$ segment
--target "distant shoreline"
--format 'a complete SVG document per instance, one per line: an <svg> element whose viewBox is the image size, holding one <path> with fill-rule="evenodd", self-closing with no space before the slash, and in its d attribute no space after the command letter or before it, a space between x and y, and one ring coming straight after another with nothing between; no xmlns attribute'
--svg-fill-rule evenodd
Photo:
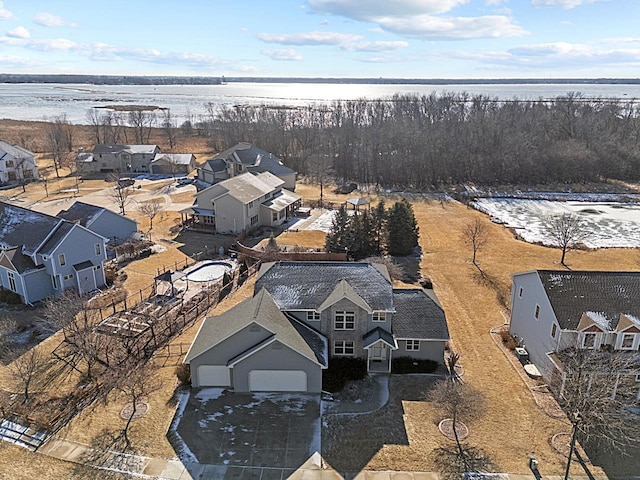
<svg viewBox="0 0 640 480"><path fill-rule="evenodd" d="M127 76L105 75L79 75L57 74L50 75L28 74L0 74L0 83L12 84L23 83L54 84L130 85L222 85L226 83L307 83L340 84L421 85L518 85L522 84L545 85L584 84L635 85L640 84L640 78L520 78L486 79L481 78L469 79L455 79L439 78L435 79L407 78L346 78L324 77L232 77L176 76Z"/></svg>

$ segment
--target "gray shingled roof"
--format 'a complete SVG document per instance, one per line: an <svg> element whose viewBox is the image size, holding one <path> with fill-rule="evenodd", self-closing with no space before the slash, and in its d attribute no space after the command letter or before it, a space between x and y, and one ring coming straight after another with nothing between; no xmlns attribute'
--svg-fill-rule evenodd
<svg viewBox="0 0 640 480"><path fill-rule="evenodd" d="M215 158L213 159L207 160L205 163L210 167L213 172L218 172L225 171L226 169L226 165L223 159L221 158Z"/></svg>
<svg viewBox="0 0 640 480"><path fill-rule="evenodd" d="M254 291L258 292L263 288L267 289L282 310L317 309L334 290L341 280L345 280L362 299L374 310L392 311L394 306L392 289L390 281L375 267L371 264L358 262L279 262L272 264L267 264L261 270L261 274L255 284Z"/></svg>
<svg viewBox="0 0 640 480"><path fill-rule="evenodd" d="M192 162L193 154L164 153L157 153L152 161L152 163L156 162L160 160L165 159L170 163L177 165L188 165Z"/></svg>
<svg viewBox="0 0 640 480"><path fill-rule="evenodd" d="M393 295L396 312L393 316L392 323L392 329L396 338L403 339L430 339L449 340L450 338L445 314L441 307L428 296L423 290L413 289L393 289Z"/></svg>
<svg viewBox="0 0 640 480"><path fill-rule="evenodd" d="M376 327L376 328L366 333L363 337L363 348L366 348L374 344L380 340L384 341L386 343L393 348L397 348L397 343L391 333L385 330L380 327Z"/></svg>
<svg viewBox="0 0 640 480"><path fill-rule="evenodd" d="M222 187L227 190L229 195L244 203L248 203L259 199L268 193L272 192L274 188L267 182L251 173L245 173L221 182L215 185Z"/></svg>
<svg viewBox="0 0 640 480"><path fill-rule="evenodd" d="M37 267L29 256L22 254L19 247L16 247L11 249L5 250L3 252L4 254L15 268L16 268L17 272L21 274L27 271L36 269L40 268L44 268L44 266Z"/></svg>
<svg viewBox="0 0 640 480"><path fill-rule="evenodd" d="M0 202L0 247L8 248L13 247L23 246L23 251L28 254L34 253L37 248L46 238L61 220L55 217L3 202Z"/></svg>
<svg viewBox="0 0 640 480"><path fill-rule="evenodd" d="M107 153L116 154L114 153L126 152L134 154L135 153L151 154L155 152L157 145L118 145L102 144L98 144L94 146L92 153L96 154Z"/></svg>
<svg viewBox="0 0 640 480"><path fill-rule="evenodd" d="M576 329L584 312L596 312L602 314L609 322L610 330L616 329L620 314L629 314L640 318L640 272L567 271L563 270L559 271L539 270L538 274L552 307L561 328L572 330Z"/></svg>
<svg viewBox="0 0 640 480"><path fill-rule="evenodd" d="M215 159L229 159L240 162L251 171L258 172L263 172L267 171L277 175L284 175L296 173L295 171L283 164L280 158L254 145L245 142L241 142L222 152Z"/></svg>
<svg viewBox="0 0 640 480"><path fill-rule="evenodd" d="M253 297L244 301L218 316L206 318L194 340L184 362L188 363L220 342L255 322L273 333L279 341L308 359L323 365L313 348L319 347L315 341L312 347L284 313L280 311L267 291L263 290Z"/></svg>
<svg viewBox="0 0 640 480"><path fill-rule="evenodd" d="M50 255L60 243L74 227L73 223L63 220L55 231L38 251L38 253L45 255Z"/></svg>
<svg viewBox="0 0 640 480"><path fill-rule="evenodd" d="M83 226L90 225L94 219L100 215L105 210L104 208L82 202L77 201L66 210L63 210L57 214L57 217L67 220L74 223L78 223Z"/></svg>
<svg viewBox="0 0 640 480"><path fill-rule="evenodd" d="M34 157L34 153L31 152L17 145L11 145L3 141L0 141L0 158L4 157L4 153L7 153L17 159L27 158Z"/></svg>

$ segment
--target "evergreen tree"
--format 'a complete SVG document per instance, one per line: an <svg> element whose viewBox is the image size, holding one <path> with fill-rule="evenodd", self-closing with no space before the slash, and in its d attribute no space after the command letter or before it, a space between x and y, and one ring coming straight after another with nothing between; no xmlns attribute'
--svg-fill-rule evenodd
<svg viewBox="0 0 640 480"><path fill-rule="evenodd" d="M405 198L400 202L396 202L387 214L387 250L388 254L396 256L403 256L410 255L418 245L419 231L411 204Z"/></svg>
<svg viewBox="0 0 640 480"><path fill-rule="evenodd" d="M370 214L366 210L351 217L348 230L349 232L350 244L347 246L350 256L357 260L368 257L376 253L376 243Z"/></svg>
<svg viewBox="0 0 640 480"><path fill-rule="evenodd" d="M330 230L327 234L325 244L325 250L328 252L337 253L341 253L345 251L345 248L348 248L348 239L349 217L345 207L343 204L334 216Z"/></svg>
<svg viewBox="0 0 640 480"><path fill-rule="evenodd" d="M371 227L375 244L375 254L380 254L382 250L384 238L386 233L386 225L387 213L385 207L384 200L380 200L376 207L372 210L371 221Z"/></svg>

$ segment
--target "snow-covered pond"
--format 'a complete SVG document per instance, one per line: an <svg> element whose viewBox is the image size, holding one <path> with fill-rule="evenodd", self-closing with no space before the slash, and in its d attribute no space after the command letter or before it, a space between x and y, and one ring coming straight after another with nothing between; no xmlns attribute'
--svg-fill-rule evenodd
<svg viewBox="0 0 640 480"><path fill-rule="evenodd" d="M640 247L640 203L600 202L562 201L537 200L504 198L481 198L474 202L474 207L503 222L506 226L515 228L517 232L525 241L534 243L551 244L546 231L546 219L550 216L569 212L579 215L589 233L583 242L588 247L593 248L616 247Z"/></svg>

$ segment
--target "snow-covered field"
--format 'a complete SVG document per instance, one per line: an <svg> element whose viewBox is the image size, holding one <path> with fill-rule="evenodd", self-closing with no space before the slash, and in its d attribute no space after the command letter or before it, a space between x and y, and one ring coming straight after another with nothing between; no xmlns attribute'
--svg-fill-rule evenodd
<svg viewBox="0 0 640 480"><path fill-rule="evenodd" d="M550 246L551 242L546 232L546 219L550 216L569 212L579 215L589 233L583 242L588 248L622 247L640 247L640 204L634 203L579 201L557 201L502 198L481 198L474 202L475 208L503 222L506 226L515 228L517 232L525 241L534 243L539 242Z"/></svg>

